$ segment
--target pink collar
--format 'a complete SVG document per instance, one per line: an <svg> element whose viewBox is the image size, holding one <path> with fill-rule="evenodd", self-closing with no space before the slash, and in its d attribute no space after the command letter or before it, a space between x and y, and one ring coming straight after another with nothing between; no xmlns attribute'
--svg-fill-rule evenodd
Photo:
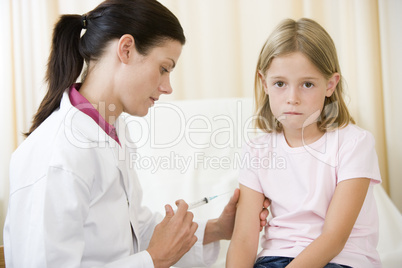
<svg viewBox="0 0 402 268"><path fill-rule="evenodd" d="M121 146L119 139L117 135L115 127L107 122L100 114L90 103L87 99L80 94L78 90L80 89L82 83L75 83L70 87L69 96L70 101L72 105L82 112L90 117L112 138Z"/></svg>

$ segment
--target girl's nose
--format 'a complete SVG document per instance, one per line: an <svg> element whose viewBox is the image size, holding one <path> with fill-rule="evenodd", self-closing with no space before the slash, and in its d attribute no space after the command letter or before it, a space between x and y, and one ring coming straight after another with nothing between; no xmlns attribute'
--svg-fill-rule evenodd
<svg viewBox="0 0 402 268"><path fill-rule="evenodd" d="M296 105L300 104L300 97L299 99L297 88L293 87L292 86L289 90L289 96L288 94L287 104Z"/></svg>

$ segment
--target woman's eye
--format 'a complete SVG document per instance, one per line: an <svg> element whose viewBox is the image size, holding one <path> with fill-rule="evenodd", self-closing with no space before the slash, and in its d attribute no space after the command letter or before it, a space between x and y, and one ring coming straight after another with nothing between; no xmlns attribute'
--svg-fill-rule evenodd
<svg viewBox="0 0 402 268"><path fill-rule="evenodd" d="M313 83L309 82L305 82L304 85L305 88L311 88L315 85Z"/></svg>
<svg viewBox="0 0 402 268"><path fill-rule="evenodd" d="M168 73L170 72L164 67L161 67L161 74Z"/></svg>
<svg viewBox="0 0 402 268"><path fill-rule="evenodd" d="M280 81L279 81L274 84L274 85L280 88L284 87L285 83Z"/></svg>

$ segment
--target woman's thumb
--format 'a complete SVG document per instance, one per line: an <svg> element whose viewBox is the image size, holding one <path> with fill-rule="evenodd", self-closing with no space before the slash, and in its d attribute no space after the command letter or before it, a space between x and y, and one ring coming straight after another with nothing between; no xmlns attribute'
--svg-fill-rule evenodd
<svg viewBox="0 0 402 268"><path fill-rule="evenodd" d="M166 217L170 217L169 218L174 216L174 212L171 206L167 204L166 206L165 204Z"/></svg>

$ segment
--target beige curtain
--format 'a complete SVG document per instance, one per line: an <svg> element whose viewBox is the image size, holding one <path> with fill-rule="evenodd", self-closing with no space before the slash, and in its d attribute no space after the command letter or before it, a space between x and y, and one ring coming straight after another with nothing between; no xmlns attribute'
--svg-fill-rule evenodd
<svg viewBox="0 0 402 268"><path fill-rule="evenodd" d="M175 13L182 23L187 39L183 52L178 65L172 75L173 94L163 100L240 97L252 97L255 65L261 46L272 30L282 19L308 17L316 20L324 26L333 38L336 44L343 74L347 82L347 91L350 110L358 125L372 132L376 139L376 147L385 188L398 208L402 211L402 169L399 163L402 158L402 143L397 134L402 131L401 109L402 94L398 87L402 84L402 36L400 32L402 24L402 1L396 0L186 0L159 0ZM1 136L0 167L0 229L3 226L9 192L8 169L10 155L23 140L21 133L28 130L32 116L36 110L45 90L43 81L53 25L61 13L83 14L101 2L97 0L86 1L76 0L2 0L0 5L1 39L0 43L2 94L0 109L3 116Z"/></svg>

